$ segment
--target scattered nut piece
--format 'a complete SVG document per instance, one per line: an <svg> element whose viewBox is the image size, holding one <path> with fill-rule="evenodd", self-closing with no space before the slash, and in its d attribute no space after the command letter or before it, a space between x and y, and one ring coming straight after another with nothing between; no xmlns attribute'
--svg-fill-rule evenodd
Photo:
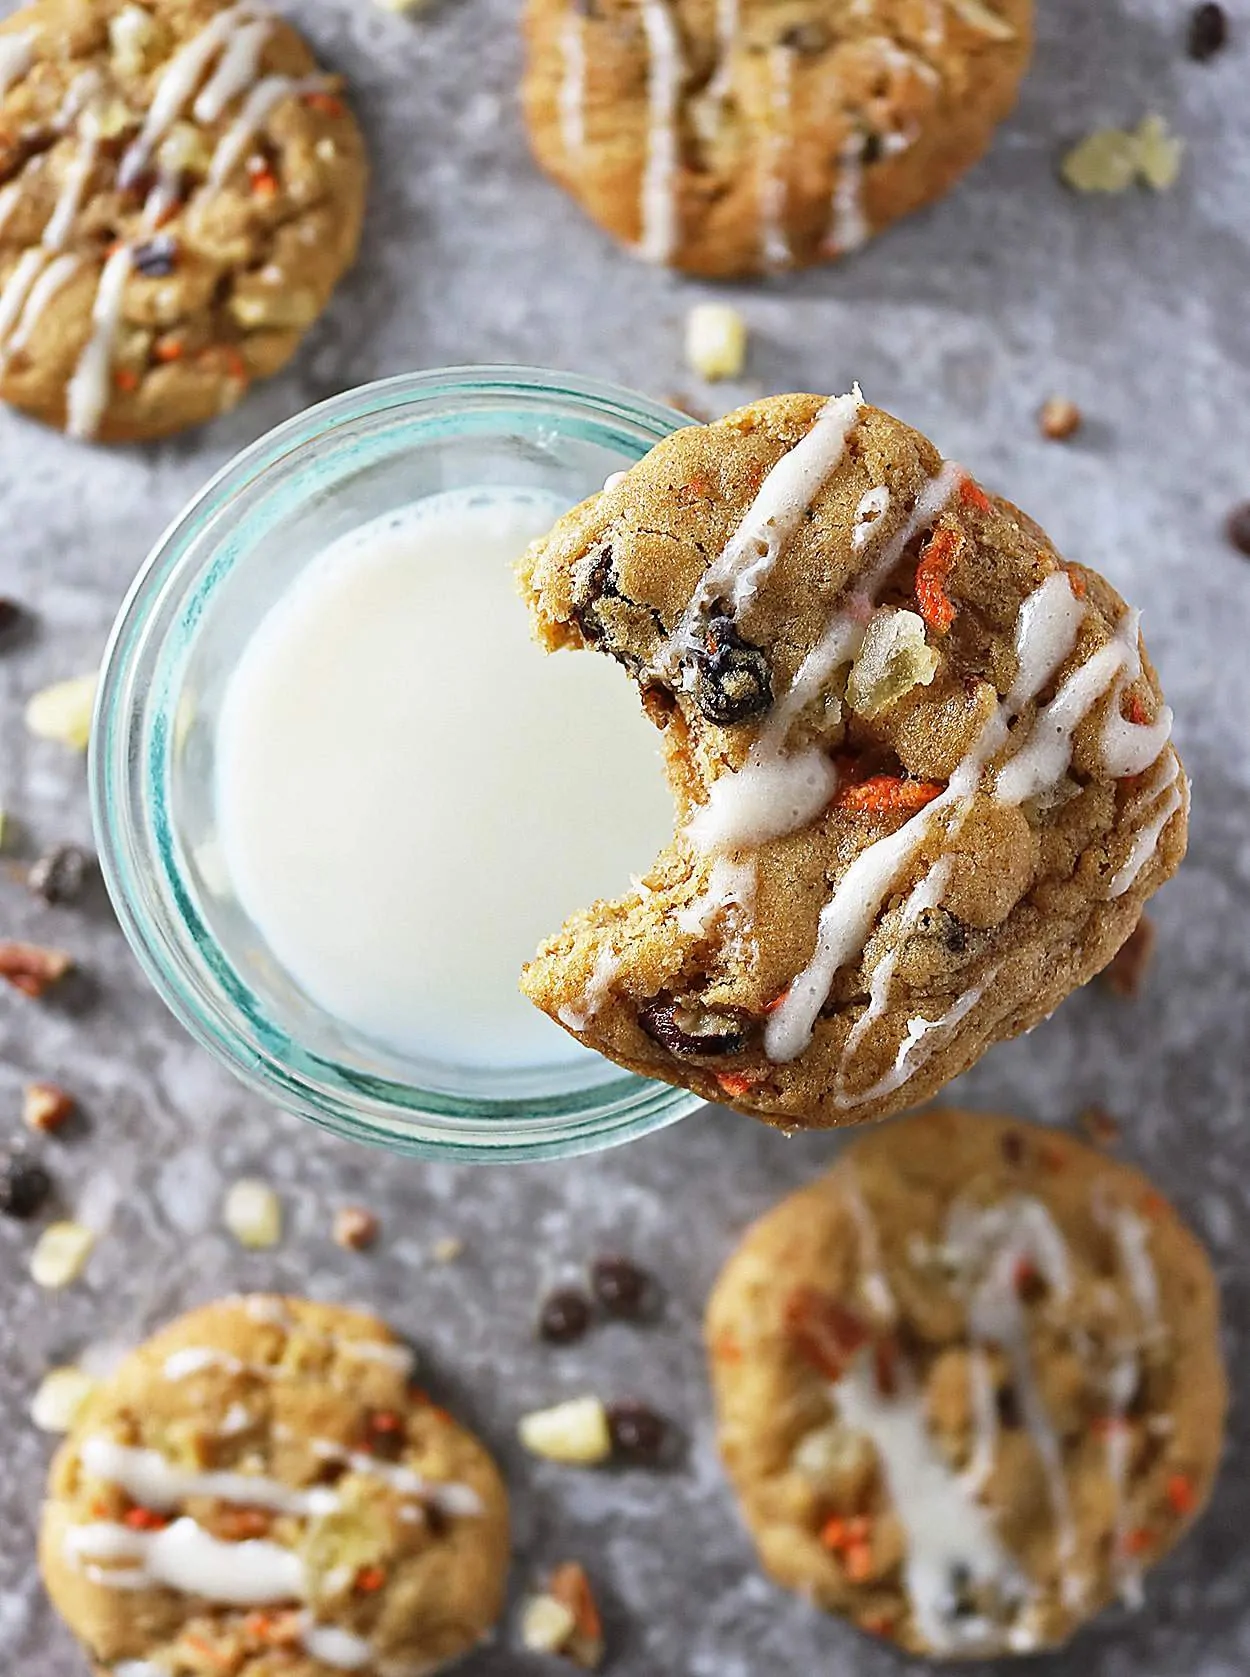
<svg viewBox="0 0 1250 1677"><path fill-rule="evenodd" d="M602 1621L587 1574L579 1562L565 1562L554 1570L547 1583L547 1596L568 1612L572 1620L572 1629L561 1645L552 1651L561 1653L574 1664L585 1670L596 1670L603 1660L604 1642Z"/></svg>
<svg viewBox="0 0 1250 1677"><path fill-rule="evenodd" d="M377 1217L365 1208L358 1206L343 1206L336 1212L333 1227L333 1240L340 1246L349 1250L362 1251L372 1246L377 1239L380 1227Z"/></svg>
<svg viewBox="0 0 1250 1677"><path fill-rule="evenodd" d="M742 373L746 360L747 330L746 323L739 311L725 303L700 303L692 307L687 315L685 351L688 363L695 372L708 381L738 377Z"/></svg>
<svg viewBox="0 0 1250 1677"><path fill-rule="evenodd" d="M1126 1000L1133 1000L1139 994L1152 958L1156 935L1153 923L1143 914L1134 930L1101 975L1104 982L1113 993Z"/></svg>
<svg viewBox="0 0 1250 1677"><path fill-rule="evenodd" d="M147 49L153 44L157 31L152 15L140 5L128 4L109 21L108 30L112 66L118 74L127 77L141 75L144 69Z"/></svg>
<svg viewBox="0 0 1250 1677"><path fill-rule="evenodd" d="M1154 113L1143 119L1136 132L1137 158L1137 169L1142 180L1155 191L1165 191L1172 187L1179 175L1184 152L1184 141L1170 133L1163 118Z"/></svg>
<svg viewBox="0 0 1250 1677"><path fill-rule="evenodd" d="M24 1093L22 1117L25 1125L36 1132L53 1133L61 1128L72 1114L75 1107L74 1099L62 1088L52 1083L38 1082L28 1085Z"/></svg>
<svg viewBox="0 0 1250 1677"><path fill-rule="evenodd" d="M1059 441L1070 439L1080 429L1083 416L1078 406L1069 399L1056 396L1046 400L1039 412L1038 421L1042 435L1048 439Z"/></svg>
<svg viewBox="0 0 1250 1677"><path fill-rule="evenodd" d="M69 1432L86 1401L96 1388L98 1382L78 1366L64 1366L51 1369L44 1377L31 1402L29 1413L34 1425L44 1432L59 1434Z"/></svg>
<svg viewBox="0 0 1250 1677"><path fill-rule="evenodd" d="M223 1210L223 1220L227 1229L242 1246L249 1249L265 1249L277 1244L282 1234L282 1210L277 1194L266 1183L253 1179L240 1179L231 1185L226 1195Z"/></svg>
<svg viewBox="0 0 1250 1677"><path fill-rule="evenodd" d="M29 731L38 737L62 744L76 751L85 751L89 741L93 708L99 676L93 672L57 683L34 694L26 704L25 719Z"/></svg>
<svg viewBox="0 0 1250 1677"><path fill-rule="evenodd" d="M927 643L925 622L917 613L884 607L872 617L850 673L846 697L852 710L864 717L876 716L918 685L930 685L940 664L940 654Z"/></svg>
<svg viewBox="0 0 1250 1677"><path fill-rule="evenodd" d="M61 1221L49 1225L41 1234L32 1252L29 1267L32 1278L41 1288L59 1289L69 1285L82 1274L95 1243L94 1233L80 1223Z"/></svg>
<svg viewBox="0 0 1250 1677"><path fill-rule="evenodd" d="M1105 1149L1111 1147L1120 1139L1121 1131L1119 1123L1106 1108L1097 1103L1086 1108L1079 1114L1078 1123L1085 1134L1092 1144Z"/></svg>
<svg viewBox="0 0 1250 1677"><path fill-rule="evenodd" d="M1194 8L1190 15L1187 36L1187 48L1190 58L1198 62L1206 62L1220 52L1227 43L1229 31L1227 15L1223 7L1212 0L1205 0Z"/></svg>
<svg viewBox="0 0 1250 1677"><path fill-rule="evenodd" d="M561 1654L577 1630L573 1613L549 1594L544 1593L528 1599L523 1609L520 1629L522 1645L528 1651L546 1654Z"/></svg>
<svg viewBox="0 0 1250 1677"><path fill-rule="evenodd" d="M981 0L947 0L950 7L966 24L992 39L1000 41L1014 40L1016 32L1009 23Z"/></svg>
<svg viewBox="0 0 1250 1677"><path fill-rule="evenodd" d="M576 1465L592 1465L606 1461L612 1452L612 1439L605 1407L597 1397L589 1396L569 1400L546 1410L533 1412L521 1418L518 1429L520 1440L531 1453L552 1461Z"/></svg>
<svg viewBox="0 0 1250 1677"><path fill-rule="evenodd" d="M79 847L71 844L60 844L41 856L30 868L27 875L27 884L31 892L50 905L59 905L72 901L80 895L85 884L89 865L87 854Z"/></svg>
<svg viewBox="0 0 1250 1677"><path fill-rule="evenodd" d="M454 1236L445 1236L436 1241L432 1248L432 1255L437 1263L452 1263L464 1254L465 1244L461 1238Z"/></svg>
<svg viewBox="0 0 1250 1677"><path fill-rule="evenodd" d="M1228 517L1226 525L1227 536L1232 545L1246 557L1250 557L1250 500L1235 507Z"/></svg>
<svg viewBox="0 0 1250 1677"><path fill-rule="evenodd" d="M0 977L24 994L35 999L40 998L69 972L74 964L71 956L63 951L17 942L0 942Z"/></svg>

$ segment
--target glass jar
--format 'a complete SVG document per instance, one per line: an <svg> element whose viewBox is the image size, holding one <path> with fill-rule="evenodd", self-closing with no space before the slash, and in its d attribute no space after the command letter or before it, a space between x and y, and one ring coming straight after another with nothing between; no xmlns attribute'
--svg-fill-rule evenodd
<svg viewBox="0 0 1250 1677"><path fill-rule="evenodd" d="M157 991L191 1034L257 1092L339 1134L428 1158L496 1161L556 1158L622 1143L672 1122L701 1104L689 1092L631 1076L597 1055L528 1068L426 1068L364 1037L311 1002L279 965L233 895L215 836L214 773L216 719L234 663L264 615L316 555L349 530L435 492L477 486L540 489L576 504L683 422L682 416L623 388L538 369L484 367L442 370L385 380L311 409L262 438L219 473L166 533L135 579L112 631L100 683L90 760L92 808L104 877L125 934Z"/></svg>

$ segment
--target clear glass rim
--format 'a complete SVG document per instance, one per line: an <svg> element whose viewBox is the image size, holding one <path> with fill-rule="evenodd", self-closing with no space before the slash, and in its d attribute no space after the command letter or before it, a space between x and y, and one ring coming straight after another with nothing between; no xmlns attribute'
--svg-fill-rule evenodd
<svg viewBox="0 0 1250 1677"><path fill-rule="evenodd" d="M491 398L622 425L622 452L642 440L657 441L690 419L659 403L608 382L527 366L487 365L446 368L396 376L355 389L304 411L258 439L218 471L161 535L127 591L105 648L88 756L90 800L103 878L126 939L153 986L189 1034L258 1094L340 1136L425 1158L489 1162L548 1160L617 1146L674 1122L703 1104L691 1092L620 1071L592 1088L513 1102L462 1097L359 1075L301 1052L298 1065L273 1047L281 1032L259 1035L209 991L183 948L161 922L170 912L157 884L156 843L135 780L147 785L148 737L136 762L130 723L142 705L144 660L161 647L167 614L177 612L209 543L228 534L234 500L323 439L385 414L410 409L414 419ZM178 929L202 958L206 942L223 966L230 965L205 929L176 873L172 883Z"/></svg>

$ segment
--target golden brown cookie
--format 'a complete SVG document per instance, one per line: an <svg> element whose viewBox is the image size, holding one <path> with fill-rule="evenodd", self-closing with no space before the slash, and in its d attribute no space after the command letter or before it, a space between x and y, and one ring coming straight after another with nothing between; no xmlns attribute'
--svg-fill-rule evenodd
<svg viewBox="0 0 1250 1677"><path fill-rule="evenodd" d="M1058 1644L1117 1596L1139 1597L1143 1572L1176 1544L1209 1497L1219 1456L1226 1399L1214 1281L1204 1250L1143 1176L1066 1136L1007 1119L936 1110L864 1135L821 1180L787 1198L754 1225L720 1274L706 1319L722 1454L765 1569L780 1583L913 1652L952 1658L1026 1652Z"/></svg>
<svg viewBox="0 0 1250 1677"><path fill-rule="evenodd" d="M374 1318L333 1306L259 1295L224 1300L185 1315L144 1344L89 1401L53 1464L40 1541L41 1570L53 1601L100 1671L116 1677L321 1676L349 1669L368 1677L430 1672L481 1641L501 1612L509 1546L506 1493L494 1464L478 1441L412 1385L412 1353Z"/></svg>
<svg viewBox="0 0 1250 1677"><path fill-rule="evenodd" d="M569 513L523 560L522 585L546 647L595 647L625 665L662 737L680 825L674 842L630 893L575 914L523 972L524 992L586 1044L626 1066L792 1128L856 1123L919 1104L1000 1040L1032 1027L1108 962L1136 925L1145 899L1174 872L1184 851L1188 786L1169 740L1172 721L1138 637L1138 617L1098 574L1062 561L1038 526L856 392L849 397L779 396L668 437L620 480Z"/></svg>
<svg viewBox="0 0 1250 1677"><path fill-rule="evenodd" d="M531 140L538 161L604 228L648 259L709 275L761 272L842 256L897 218L942 195L981 156L1012 106L1031 51L1032 0L669 0L528 0L525 17L529 52L523 95Z"/></svg>
<svg viewBox="0 0 1250 1677"><path fill-rule="evenodd" d="M0 25L0 398L76 436L112 441L154 438L200 423L234 405L252 380L277 372L321 313L358 247L367 170L361 137L334 79L320 75L305 42L285 21L257 6L200 0L36 0Z"/></svg>

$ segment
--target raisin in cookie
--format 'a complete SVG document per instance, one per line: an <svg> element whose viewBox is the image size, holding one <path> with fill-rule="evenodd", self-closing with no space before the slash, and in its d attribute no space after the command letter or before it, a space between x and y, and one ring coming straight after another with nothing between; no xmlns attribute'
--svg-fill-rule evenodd
<svg viewBox="0 0 1250 1677"><path fill-rule="evenodd" d="M712 0L527 0L529 58L524 93L530 138L539 162L607 230L651 260L711 276L781 269L844 255L892 221L943 194L987 149L996 126L1011 109L1031 50L1032 0Z"/></svg>
<svg viewBox="0 0 1250 1677"><path fill-rule="evenodd" d="M369 1677L430 1672L479 1642L500 1614L508 1555L507 1496L491 1459L475 1439L411 1385L412 1355L379 1321L338 1307L256 1295L218 1302L184 1316L143 1345L89 1401L53 1464L40 1541L41 1568L53 1601L102 1674L184 1677L229 1672L235 1677L319 1677L348 1668Z"/></svg>
<svg viewBox="0 0 1250 1677"><path fill-rule="evenodd" d="M1184 849L1188 786L1169 741L1171 719L1138 638L1138 617L1096 573L1061 561L1039 527L860 395L776 397L665 439L621 480L568 514L523 559L522 584L542 643L608 652L631 673L662 736L678 814L678 836L632 892L574 915L523 972L524 992L585 1043L624 1065L791 1127L855 1123L920 1103L1001 1039L1032 1027L1108 962L1136 925L1145 899L1176 869Z"/></svg>
<svg viewBox="0 0 1250 1677"><path fill-rule="evenodd" d="M1226 1391L1220 1356L1215 1283L1203 1249L1141 1174L1064 1136L1004 1119L940 1110L883 1128L854 1143L827 1176L781 1202L750 1230L718 1280L706 1317L722 1453L764 1566L780 1583L914 1652L947 1657L1022 1653L1057 1644L1117 1596L1139 1597L1142 1572L1171 1549L1209 1497L1220 1451Z"/></svg>
<svg viewBox="0 0 1250 1677"><path fill-rule="evenodd" d="M356 253L367 172L360 134L332 79L320 75L305 43L285 21L249 3L226 6L216 0L37 0L0 23L0 398L77 436L113 441L158 437L207 420L235 403L253 379L270 375L289 359Z"/></svg>

